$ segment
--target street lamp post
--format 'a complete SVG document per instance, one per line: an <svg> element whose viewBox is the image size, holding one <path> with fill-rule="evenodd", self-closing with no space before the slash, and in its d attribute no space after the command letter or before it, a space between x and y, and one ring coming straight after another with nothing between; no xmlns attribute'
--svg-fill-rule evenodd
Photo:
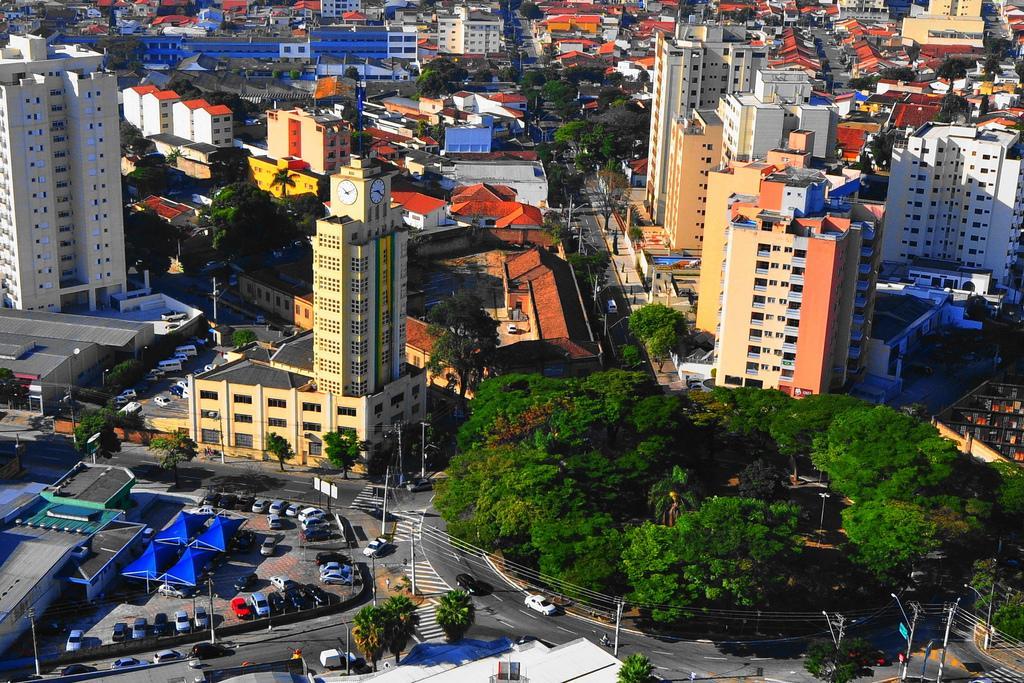
<svg viewBox="0 0 1024 683"><path fill-rule="evenodd" d="M830 494L825 492L821 492L818 494L821 498L822 502L820 518L819 523L819 546L823 541L823 520L825 508L826 500L830 498Z"/></svg>
<svg viewBox="0 0 1024 683"><path fill-rule="evenodd" d="M76 426L76 421L73 395L72 390L72 375L74 368L74 363L75 359L81 352L80 348L76 347L73 350L73 355L69 359L67 395L71 412L72 426L72 431L73 433L77 425Z"/></svg>
<svg viewBox="0 0 1024 683"><path fill-rule="evenodd" d="M900 675L900 680L904 681L909 671L914 633L916 625L917 613L916 606L912 603L911 605L915 612L914 619L910 619L907 615L899 598L894 592L891 592L891 596L896 602L906 622L909 626L909 631L907 637L907 646L905 660Z"/></svg>
<svg viewBox="0 0 1024 683"><path fill-rule="evenodd" d="M425 478L426 445L426 429L429 423L425 421L421 421L420 425L421 427L421 478Z"/></svg>

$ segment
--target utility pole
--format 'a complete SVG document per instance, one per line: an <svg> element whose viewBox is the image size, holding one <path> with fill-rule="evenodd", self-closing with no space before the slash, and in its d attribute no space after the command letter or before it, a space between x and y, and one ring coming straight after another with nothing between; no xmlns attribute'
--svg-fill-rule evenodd
<svg viewBox="0 0 1024 683"><path fill-rule="evenodd" d="M986 629L983 648L984 650L988 650L991 642L992 626L992 617L994 601L994 595L996 587L996 576L993 574L987 611L986 624ZM993 567L998 567L998 565L995 561Z"/></svg>
<svg viewBox="0 0 1024 683"><path fill-rule="evenodd" d="M416 575L415 552L416 537L413 537L410 541L410 554L411 576L411 590L414 597L416 594Z"/></svg>
<svg viewBox="0 0 1024 683"><path fill-rule="evenodd" d="M212 277L212 295L213 317L213 321L216 322L218 313L217 312L217 302L218 298L217 285L217 281L216 277Z"/></svg>
<svg viewBox="0 0 1024 683"><path fill-rule="evenodd" d="M429 424L425 421L421 421L421 478L425 478L425 465L426 443L426 428Z"/></svg>
<svg viewBox="0 0 1024 683"><path fill-rule="evenodd" d="M28 611L30 622L32 636L33 652L36 676L41 676L40 662L38 654L37 642L34 615L34 609L30 608Z"/></svg>
<svg viewBox="0 0 1024 683"><path fill-rule="evenodd" d="M914 614L910 621L910 628L907 640L907 646L905 660L903 668L901 672L900 680L905 681L909 671L912 650L912 646L916 625L921 607L915 602L910 604L911 612Z"/></svg>
<svg viewBox="0 0 1024 683"><path fill-rule="evenodd" d="M959 605L960 597L949 609L949 615L947 621L943 642L942 653L940 659L938 671L936 679L936 683L941 683L952 624Z"/></svg>
<svg viewBox="0 0 1024 683"><path fill-rule="evenodd" d="M375 556L371 556L372 592L373 606L377 606L376 581L375 560Z"/></svg>
<svg viewBox="0 0 1024 683"><path fill-rule="evenodd" d="M403 426L401 421L394 426L397 431L398 457L399 476L398 481L401 485L405 474L404 463L404 456L402 448L402 436Z"/></svg>
<svg viewBox="0 0 1024 683"><path fill-rule="evenodd" d="M345 648L346 670L346 675L350 674L350 659L349 655L350 649L350 633L351 623L346 621L346 644Z"/></svg>
<svg viewBox="0 0 1024 683"><path fill-rule="evenodd" d="M390 468L391 467L387 467L386 470L384 482L384 488L382 506L381 529L381 537L386 533L386 521L387 499L387 490Z"/></svg>
<svg viewBox="0 0 1024 683"><path fill-rule="evenodd" d="M619 645L619 639L621 620L623 609L623 603L621 598L616 599L616 615L614 639L613 655L617 657Z"/></svg>
<svg viewBox="0 0 1024 683"><path fill-rule="evenodd" d="M210 613L209 617L210 621L210 643L215 645L215 616L214 611L213 590L212 577L208 577L209 600L210 606Z"/></svg>

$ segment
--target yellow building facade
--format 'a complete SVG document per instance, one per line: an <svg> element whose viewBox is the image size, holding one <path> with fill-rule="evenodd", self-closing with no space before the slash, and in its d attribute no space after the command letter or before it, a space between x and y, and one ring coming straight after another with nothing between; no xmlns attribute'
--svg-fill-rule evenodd
<svg viewBox="0 0 1024 683"><path fill-rule="evenodd" d="M673 249L688 250L701 250L703 239L709 174L721 165L723 142L723 124L716 112L709 110L694 110L688 119L681 117L674 122L671 131L671 136L664 229L670 245Z"/></svg>
<svg viewBox="0 0 1024 683"><path fill-rule="evenodd" d="M252 156L248 158L251 180L258 187L277 198L296 196L304 194L318 194L323 176L318 175L308 170L308 165L297 159L284 158L275 160L268 157L256 157ZM286 169L290 183L277 182L278 174Z"/></svg>

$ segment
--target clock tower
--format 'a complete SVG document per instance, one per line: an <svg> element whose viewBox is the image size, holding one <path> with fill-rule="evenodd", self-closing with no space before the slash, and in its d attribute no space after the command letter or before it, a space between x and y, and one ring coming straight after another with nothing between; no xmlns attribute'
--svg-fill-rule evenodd
<svg viewBox="0 0 1024 683"><path fill-rule="evenodd" d="M385 173L377 163L371 160L353 156L349 166L340 168L331 178L331 189L330 202L332 216L346 216L354 220L369 222L384 216L391 208L391 184L390 175Z"/></svg>

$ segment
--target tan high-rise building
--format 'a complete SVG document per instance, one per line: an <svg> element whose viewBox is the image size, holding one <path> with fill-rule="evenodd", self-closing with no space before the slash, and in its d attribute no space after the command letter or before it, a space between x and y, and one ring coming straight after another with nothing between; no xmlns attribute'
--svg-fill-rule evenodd
<svg viewBox="0 0 1024 683"><path fill-rule="evenodd" d="M273 159L296 158L308 163L310 171L323 175L333 173L338 169L348 164L351 151L351 132L347 122L335 115L311 113L298 108L291 110L267 110L267 134L268 154Z"/></svg>
<svg viewBox="0 0 1024 683"><path fill-rule="evenodd" d="M672 189L667 185L673 123L681 117L689 117L692 109L715 109L724 94L752 90L756 71L766 65L767 48L747 45L744 27L695 25L678 23L675 38L659 33L656 44L648 164L647 202L655 223L662 224L665 218L667 193Z"/></svg>
<svg viewBox="0 0 1024 683"><path fill-rule="evenodd" d="M109 305L111 295L125 292L126 276L120 169L120 153L117 78L102 70L103 55L77 46L48 46L45 38L33 36L11 36L9 44L0 50L0 278L4 307L31 310L94 309Z"/></svg>
<svg viewBox="0 0 1024 683"><path fill-rule="evenodd" d="M837 390L861 375L865 358L863 343L869 337L879 253L875 246L883 212L881 206L827 201L829 181L821 171L756 163L715 174L708 206L717 213L714 230L708 225L702 262L698 325L716 335L715 368L718 385L776 388L795 397Z"/></svg>
<svg viewBox="0 0 1024 683"><path fill-rule="evenodd" d="M722 121L713 110L694 110L688 118L680 117L672 125L667 181L666 206L664 227L670 246L675 249L700 250L703 237L709 172L719 168L722 155L723 129Z"/></svg>

